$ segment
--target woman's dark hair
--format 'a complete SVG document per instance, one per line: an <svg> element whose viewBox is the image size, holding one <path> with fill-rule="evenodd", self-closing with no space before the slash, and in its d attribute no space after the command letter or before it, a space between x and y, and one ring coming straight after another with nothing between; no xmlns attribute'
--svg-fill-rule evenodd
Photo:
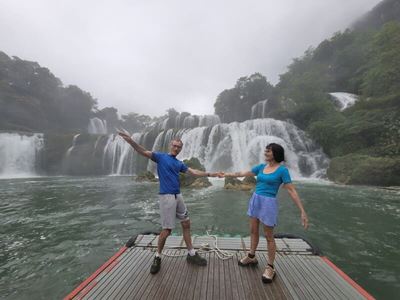
<svg viewBox="0 0 400 300"><path fill-rule="evenodd" d="M279 163L285 160L284 155L284 148L280 145L275 143L271 143L267 145L266 148L267 149L271 150L273 154L274 160Z"/></svg>

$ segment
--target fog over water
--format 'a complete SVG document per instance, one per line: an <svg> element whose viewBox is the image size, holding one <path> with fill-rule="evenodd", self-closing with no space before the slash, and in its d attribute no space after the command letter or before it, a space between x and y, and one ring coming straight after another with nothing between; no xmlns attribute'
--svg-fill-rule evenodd
<svg viewBox="0 0 400 300"><path fill-rule="evenodd" d="M16 55L22 59L35 61L48 68L67 85L74 84L91 93L99 102L99 107L114 106L122 113L134 112L152 115L161 115L170 107L197 114L213 114L213 105L218 94L225 89L231 88L239 77L261 72L271 83L276 84L292 58L301 56L309 46L315 46L335 32L350 26L355 20L377 4L379 0L317 1L306 0L264 1L206 1L196 2L174 1L95 1L5 0L0 2L0 50L11 56Z"/></svg>

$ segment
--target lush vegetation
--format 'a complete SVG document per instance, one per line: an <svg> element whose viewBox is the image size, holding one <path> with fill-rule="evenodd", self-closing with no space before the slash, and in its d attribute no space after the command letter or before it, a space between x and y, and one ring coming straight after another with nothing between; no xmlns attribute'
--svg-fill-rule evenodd
<svg viewBox="0 0 400 300"><path fill-rule="evenodd" d="M214 107L222 122L243 121L250 118L252 106L268 98L268 117L292 121L318 142L333 160L327 174L333 180L346 183L373 183L364 172L373 171L379 173L375 180L375 184L389 185L394 184L399 185L398 177L393 175L393 170L399 170L400 157L400 5L398 0L384 0L373 10L354 24L352 28L335 34L314 48L307 49L302 57L294 59L276 86L272 86L262 74L257 73L239 78L234 87L223 91L217 96ZM191 114L184 112L180 113L171 107L162 117L151 117L132 112L118 117L117 109L109 107L99 110L96 99L76 86L66 86L48 70L37 63L9 57L0 51L0 130L9 130L63 133L71 139L72 133L86 132L90 118L97 117L107 121L109 132L113 132L117 128L123 128L133 133L148 130L150 136L156 136L160 130L159 126L165 119L164 128L180 127L184 119ZM342 111L338 110L330 96L329 92L346 92L360 95L355 105Z"/></svg>
<svg viewBox="0 0 400 300"><path fill-rule="evenodd" d="M388 0L382 2L372 11L355 24L353 28L335 34L329 39L322 42L315 48L308 49L302 57L294 59L288 67L287 72L281 75L279 83L273 88L264 82L264 90L268 90L268 95L259 93L259 85L254 90L258 93L251 92L252 86L245 84L247 94L258 95L250 101L238 98L240 84L236 85L233 89L222 92L218 97L215 104L215 112L222 117L228 114L232 121L241 121L255 102L269 98L268 116L284 120L289 119L305 131L322 146L327 154L333 158L328 176L337 182L374 184L364 171L381 174L375 178L375 184L396 185L400 183L399 178L391 173L400 168L400 25L400 4L396 1ZM346 92L360 95L355 105L343 111L338 110L330 96L329 92Z"/></svg>
<svg viewBox="0 0 400 300"><path fill-rule="evenodd" d="M243 77L238 80L234 88L225 90L219 94L214 105L215 109L215 113L219 116L222 122L243 121L250 119L251 115L251 107L258 102L271 97L273 91L273 87L261 73L256 73L248 77Z"/></svg>
<svg viewBox="0 0 400 300"><path fill-rule="evenodd" d="M14 130L37 131L49 130L58 131L78 131L82 128L87 126L92 109L96 108L97 102L89 93L83 91L76 86L70 86L64 87L61 81L56 77L47 69L34 62L22 60L17 57L10 58L4 53L0 51L0 105L2 109L0 111L0 128L3 130Z"/></svg>

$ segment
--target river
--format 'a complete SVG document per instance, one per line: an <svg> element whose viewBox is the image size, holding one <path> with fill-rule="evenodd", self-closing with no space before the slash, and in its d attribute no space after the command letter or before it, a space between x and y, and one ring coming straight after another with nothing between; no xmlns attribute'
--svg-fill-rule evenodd
<svg viewBox="0 0 400 300"><path fill-rule="evenodd" d="M133 235L143 231L158 229L157 183L137 183L127 176L101 176L95 177L40 177L0 180L0 299L59 299L67 294L108 259ZM349 186L340 186L325 182L302 181L295 183L310 218L310 228L306 232L301 228L298 210L284 190L279 193L280 211L279 224L275 232L287 232L303 235L320 248L324 254L371 294L379 299L391 299L400 292L400 191L373 187ZM208 229L215 235L248 235L248 220L246 213L249 192L238 192L223 190L223 180L215 180L212 187L201 190L184 189L183 194L191 214L193 234L205 235Z"/></svg>

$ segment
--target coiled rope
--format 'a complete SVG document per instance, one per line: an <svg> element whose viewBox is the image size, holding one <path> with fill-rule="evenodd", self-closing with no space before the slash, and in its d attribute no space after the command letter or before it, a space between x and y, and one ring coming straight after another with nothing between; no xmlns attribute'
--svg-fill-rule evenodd
<svg viewBox="0 0 400 300"><path fill-rule="evenodd" d="M215 235L211 235L208 230L206 232L208 237L211 237L215 239L214 243L214 247L210 247L209 243L204 243L200 244L200 248L196 251L199 253L210 253L215 252L219 259L224 260L231 259L234 255L234 254L228 251L219 249L218 244L218 237ZM170 249L177 249L181 247L176 246L178 247L168 247L167 246L165 250L163 250L162 254L168 257L179 257L186 256L186 254L169 254L164 251ZM193 244L198 235L193 235Z"/></svg>

